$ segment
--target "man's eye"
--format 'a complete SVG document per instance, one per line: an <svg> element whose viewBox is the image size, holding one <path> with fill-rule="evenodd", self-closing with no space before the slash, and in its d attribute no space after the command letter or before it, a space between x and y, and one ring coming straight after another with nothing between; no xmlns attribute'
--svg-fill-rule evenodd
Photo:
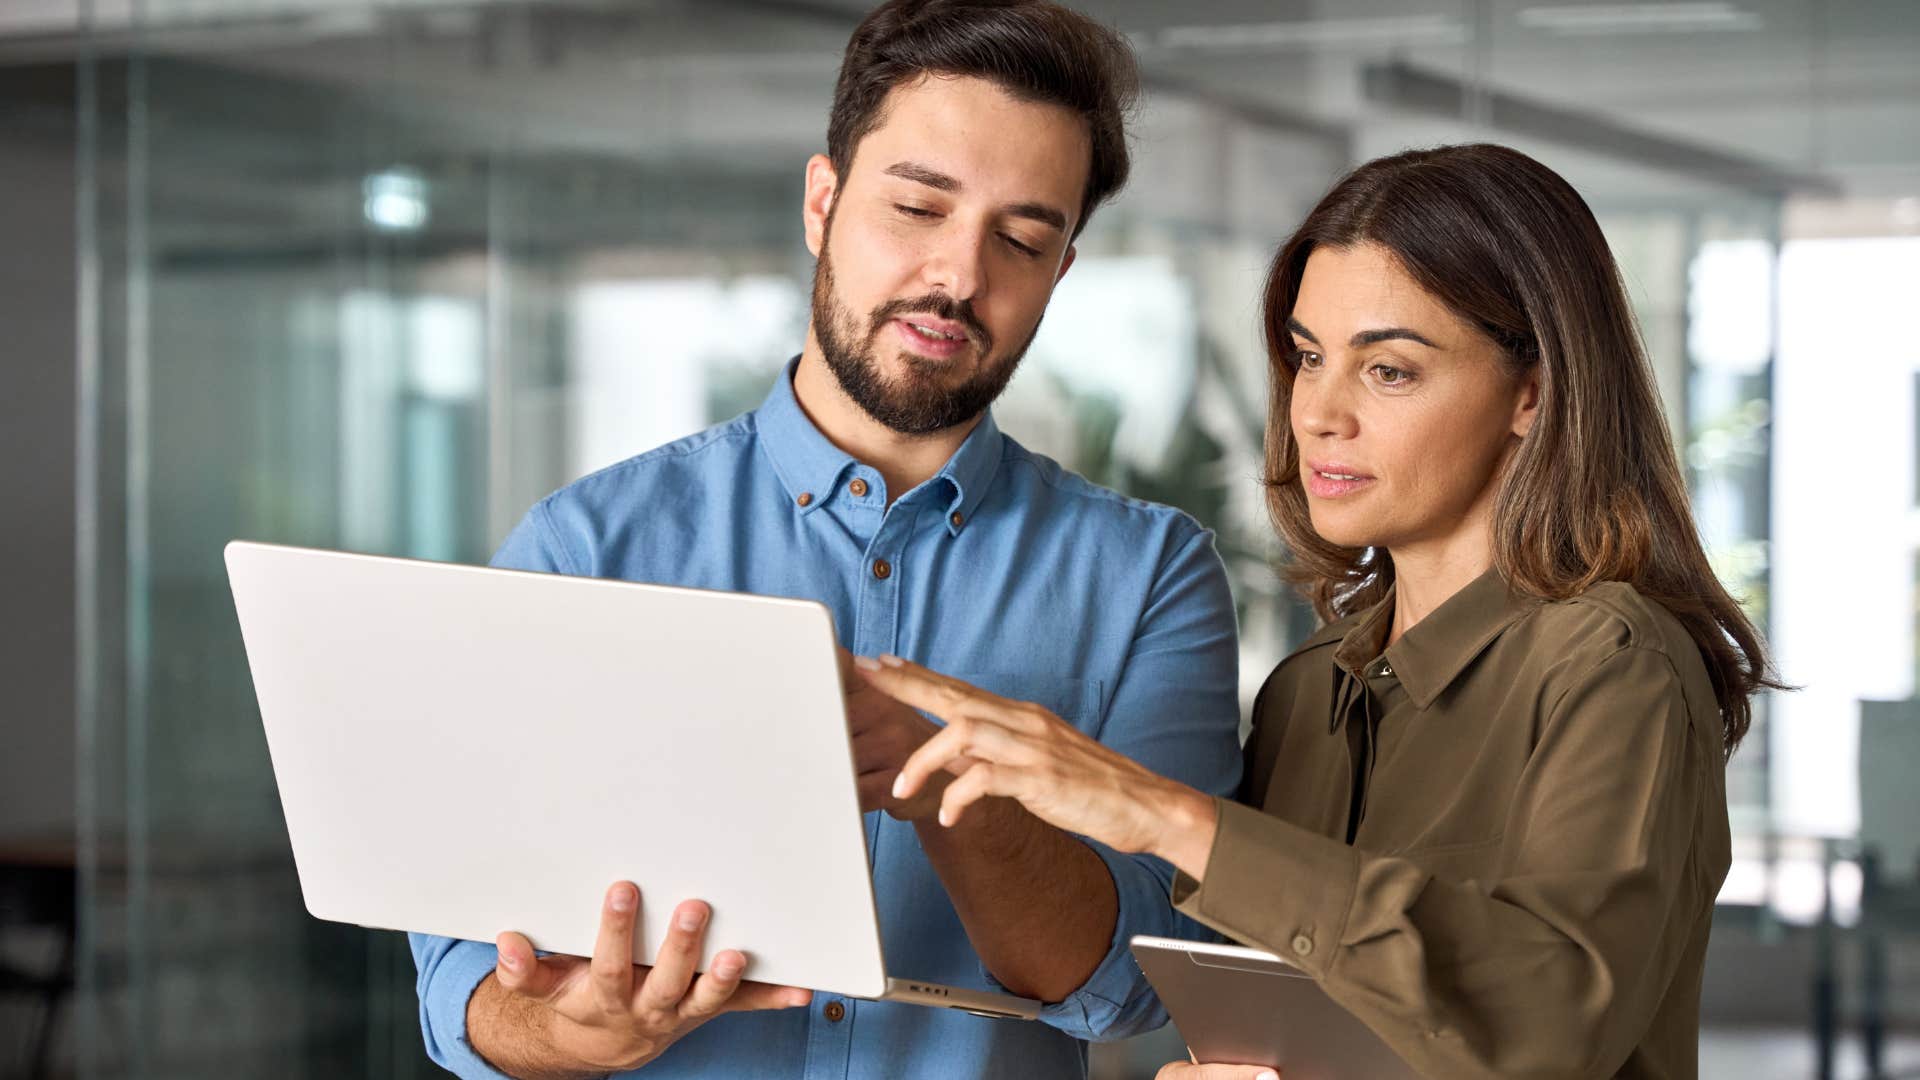
<svg viewBox="0 0 1920 1080"><path fill-rule="evenodd" d="M925 208L902 204L895 204L895 209L904 215L914 218L929 218L937 216L935 212Z"/></svg>
<svg viewBox="0 0 1920 1080"><path fill-rule="evenodd" d="M1036 257L1041 254L1040 250L1009 236L1005 238L1008 244L1021 254L1030 257Z"/></svg>

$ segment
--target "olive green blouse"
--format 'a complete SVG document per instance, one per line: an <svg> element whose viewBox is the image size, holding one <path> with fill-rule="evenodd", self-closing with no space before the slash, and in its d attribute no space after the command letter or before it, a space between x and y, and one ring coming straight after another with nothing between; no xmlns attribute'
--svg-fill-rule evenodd
<svg viewBox="0 0 1920 1080"><path fill-rule="evenodd" d="M1234 939L1290 957L1426 1076L1695 1077L1700 987L1714 901L1730 863L1722 732L1714 691L1696 645L1672 615L1622 582L1598 585L1574 600L1548 603L1514 596L1492 571L1454 595L1385 650L1394 600L1325 626L1275 669L1257 698L1240 802L1219 802L1219 825L1203 883L1181 873L1173 886L1177 908Z"/></svg>

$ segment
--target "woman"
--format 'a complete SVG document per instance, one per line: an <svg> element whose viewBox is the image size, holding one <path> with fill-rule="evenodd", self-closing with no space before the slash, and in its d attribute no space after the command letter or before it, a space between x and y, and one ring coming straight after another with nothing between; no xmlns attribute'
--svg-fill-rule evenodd
<svg viewBox="0 0 1920 1080"><path fill-rule="evenodd" d="M1564 179L1516 151L1484 144L1405 153L1358 168L1322 201L1273 263L1263 309L1274 374L1265 478L1271 515L1292 556L1288 571L1328 622L1270 675L1257 700L1240 802L1218 801L1138 767L1034 706L1003 700L890 657L860 665L883 691L949 721L901 770L896 795L944 781L943 822L985 795L1010 796L1058 827L1172 863L1176 906L1231 938L1290 957L1425 1075L1690 1076L1696 1072L1699 989L1713 903L1729 862L1723 763L1749 727L1749 695L1772 682L1758 635L1711 572L1690 516L1680 469L1616 268L1594 216ZM1162 1080L1260 1076L1268 1070L1173 1063Z"/></svg>

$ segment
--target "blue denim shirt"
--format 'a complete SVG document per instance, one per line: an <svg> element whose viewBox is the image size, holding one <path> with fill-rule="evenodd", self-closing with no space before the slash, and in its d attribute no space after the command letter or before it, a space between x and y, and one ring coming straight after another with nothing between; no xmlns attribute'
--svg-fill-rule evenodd
<svg viewBox="0 0 1920 1080"><path fill-rule="evenodd" d="M802 412L791 388L792 363L760 409L583 478L534 506L493 559L496 566L813 599L830 607L841 644L861 656L895 653L1013 698L1034 701L1146 766L1211 793L1231 795L1239 778L1236 626L1229 586L1210 534L1185 514L1102 489L1018 445L985 416L940 473L890 502L882 475L834 447ZM1119 919L1107 956L1086 983L1035 1023L977 1017L960 1011L816 995L811 1008L723 1015L692 1032L635 1076L793 1080L1085 1076L1087 1040L1116 1039L1155 1028L1167 1018L1127 949L1132 935L1210 936L1169 907L1170 866L1089 843L1107 865L1117 890ZM888 973L983 989L1001 989L982 966L911 825L877 812L864 815ZM499 1077L471 1048L464 1023L468 997L497 961L493 945L413 934L424 1043L432 1059L463 1077ZM824 1006L838 999L846 1011L835 1022Z"/></svg>

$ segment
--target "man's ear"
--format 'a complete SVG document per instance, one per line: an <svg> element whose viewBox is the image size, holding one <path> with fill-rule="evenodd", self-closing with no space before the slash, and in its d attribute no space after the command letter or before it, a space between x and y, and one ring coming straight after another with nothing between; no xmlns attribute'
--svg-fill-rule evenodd
<svg viewBox="0 0 1920 1080"><path fill-rule="evenodd" d="M803 205L803 219L806 242L811 253L817 258L822 252L825 240L826 226L837 193L838 177L831 160L825 154L815 154L807 161Z"/></svg>
<svg viewBox="0 0 1920 1080"><path fill-rule="evenodd" d="M1512 432L1515 436L1523 438L1529 433L1538 415L1540 391L1539 380L1539 364L1530 367L1523 378L1513 417Z"/></svg>
<svg viewBox="0 0 1920 1080"><path fill-rule="evenodd" d="M1063 278L1074 263L1077 253L1077 247L1070 244L1065 252L1055 278L1055 286Z"/></svg>

